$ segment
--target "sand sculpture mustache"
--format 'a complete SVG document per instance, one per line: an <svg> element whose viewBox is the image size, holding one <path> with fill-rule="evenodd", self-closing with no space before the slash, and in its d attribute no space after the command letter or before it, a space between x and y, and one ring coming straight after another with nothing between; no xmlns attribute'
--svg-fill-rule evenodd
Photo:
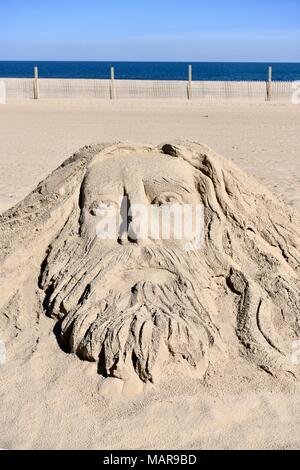
<svg viewBox="0 0 300 470"><path fill-rule="evenodd" d="M297 377L299 372L290 359L292 343L300 337L299 313L300 309L300 242L299 219L285 204L275 198L263 187L206 147L197 143L179 142L155 147L137 147L126 144L105 145L83 150L67 161L47 179L22 203L2 216L0 225L3 235L4 269L7 264L14 243L6 227L11 227L20 242L32 227L32 215L37 220L37 233L45 237L35 265L40 266L38 277L39 295L42 299L44 312L58 321L60 340L82 359L99 362L99 373L126 380L127 375L135 374L144 382L154 382L162 376L168 363L178 363L198 377L203 377L208 368L219 369L225 356L229 358L242 357L252 365L275 376L287 374ZM120 155L126 158L126 154L147 155L166 159L171 168L173 161L181 162L191 171L197 192L205 209L205 244L200 252L187 253L174 246L161 246L151 243L144 247L130 246L117 246L106 248L84 228L82 196L88 176L95 163L101 168L101 162ZM62 215L60 227L52 221L47 232L44 228L48 219L59 210ZM2 303L8 316L12 291ZM159 269L166 274L158 282L151 272ZM20 228L13 220L23 214L22 237Z"/></svg>

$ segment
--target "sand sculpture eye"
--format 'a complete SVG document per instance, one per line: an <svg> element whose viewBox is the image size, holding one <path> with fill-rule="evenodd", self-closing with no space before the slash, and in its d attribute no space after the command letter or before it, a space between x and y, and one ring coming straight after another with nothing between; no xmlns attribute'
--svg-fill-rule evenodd
<svg viewBox="0 0 300 470"><path fill-rule="evenodd" d="M182 203L182 199L181 196L174 192L164 192L157 196L153 199L153 200L151 204L158 206L172 205L175 204Z"/></svg>

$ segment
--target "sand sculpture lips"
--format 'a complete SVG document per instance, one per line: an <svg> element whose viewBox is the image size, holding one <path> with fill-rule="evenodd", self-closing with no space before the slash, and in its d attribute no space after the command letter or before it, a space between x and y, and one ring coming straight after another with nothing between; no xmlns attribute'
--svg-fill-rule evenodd
<svg viewBox="0 0 300 470"><path fill-rule="evenodd" d="M28 278L34 279L37 295L41 300L44 313L56 320L60 344L86 361L97 361L99 373L125 383L133 379L142 383L155 382L173 366L179 375L188 373L201 378L210 366L214 371L223 366L224 360L241 355L245 361L275 376L289 374L297 377L298 372L291 362L292 343L300 337L300 238L299 221L289 208L241 171L206 147L197 143L177 142L154 147L117 143L84 148L68 160L45 180L23 201L0 217L2 289L1 308L7 317L13 315L13 299L18 291L18 301L28 319L33 310L24 301L24 289ZM116 239L101 240L96 236L93 203L98 201L113 204L125 192L130 202L142 202L146 207L174 199L189 204L201 203L204 207L204 243L200 250L185 250L181 240L132 239L126 231L133 220L124 229L126 244ZM16 272L21 274L17 282L11 282Z"/></svg>

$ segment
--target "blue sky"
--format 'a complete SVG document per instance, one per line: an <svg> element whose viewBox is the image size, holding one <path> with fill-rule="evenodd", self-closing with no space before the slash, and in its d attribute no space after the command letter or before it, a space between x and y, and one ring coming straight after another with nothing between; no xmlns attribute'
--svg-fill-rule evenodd
<svg viewBox="0 0 300 470"><path fill-rule="evenodd" d="M223 61L283 61L300 62L300 0L294 0L179 0L33 0L0 0L0 60L128 60Z"/></svg>

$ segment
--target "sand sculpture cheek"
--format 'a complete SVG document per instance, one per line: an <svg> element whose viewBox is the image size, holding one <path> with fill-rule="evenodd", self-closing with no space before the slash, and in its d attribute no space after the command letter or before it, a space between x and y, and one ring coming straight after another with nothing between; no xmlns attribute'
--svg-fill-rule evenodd
<svg viewBox="0 0 300 470"><path fill-rule="evenodd" d="M299 222L294 214L266 190L206 147L195 143L175 143L156 147L142 147L118 144L81 152L54 173L14 211L23 216L22 237L38 228L37 237L43 235L45 241L36 257L38 291L43 307L43 313L54 319L60 346L84 360L96 362L100 373L118 390L141 390L145 384L157 383L172 371L183 377L187 374L200 379L205 378L208 371L219 372L233 362L246 361L252 368L277 376L297 377L298 372L290 360L293 342L300 337L299 313L300 309L300 247ZM114 208L117 203L104 189L109 174L115 187L125 187L130 204L133 199L147 201L147 208L155 205L159 208L174 202L203 203L204 243L199 247L192 245L189 250L180 240L159 240L134 237L130 231L134 217L129 216L112 239L99 240L95 226L99 213L99 201ZM12 210L1 217L3 249L9 259L13 250L12 241L16 246L21 228L14 228ZM9 295L4 306L7 316L11 315L12 304ZM60 225L50 224L54 214L61 213ZM116 160L124 163L122 168L127 168L125 177L115 164ZM15 240L10 241L11 232L5 231L10 226L16 235ZM130 165L138 169L139 178L135 177ZM34 227L37 214L41 214L38 227ZM64 196L56 188L64 186Z"/></svg>

